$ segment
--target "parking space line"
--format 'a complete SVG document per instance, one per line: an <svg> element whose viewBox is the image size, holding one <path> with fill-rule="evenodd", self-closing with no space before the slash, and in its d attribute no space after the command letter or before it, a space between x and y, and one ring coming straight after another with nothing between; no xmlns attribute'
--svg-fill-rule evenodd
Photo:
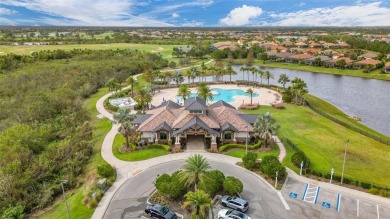
<svg viewBox="0 0 390 219"><path fill-rule="evenodd" d="M315 199L314 204L316 204L318 199L320 188L321 187L317 187L317 190Z"/></svg>
<svg viewBox="0 0 390 219"><path fill-rule="evenodd" d="M277 192L278 195L284 206L286 210L290 210L290 207L289 206L283 197L281 193L282 192Z"/></svg>
<svg viewBox="0 0 390 219"><path fill-rule="evenodd" d="M379 211L379 207L377 203L376 207L377 205L377 218L380 219Z"/></svg>
<svg viewBox="0 0 390 219"><path fill-rule="evenodd" d="M336 209L339 213L340 210L341 200L341 195L342 194L338 193L337 203L336 205Z"/></svg>
<svg viewBox="0 0 390 219"><path fill-rule="evenodd" d="M359 200L357 198L357 217L359 217Z"/></svg>
<svg viewBox="0 0 390 219"><path fill-rule="evenodd" d="M308 187L308 183L307 182L304 192L304 196L303 194L302 200L304 200L307 192Z"/></svg>

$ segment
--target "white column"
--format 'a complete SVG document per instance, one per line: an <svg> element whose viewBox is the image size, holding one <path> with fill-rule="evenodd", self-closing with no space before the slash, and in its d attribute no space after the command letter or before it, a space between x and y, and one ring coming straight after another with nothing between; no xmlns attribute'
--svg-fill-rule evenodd
<svg viewBox="0 0 390 219"><path fill-rule="evenodd" d="M176 139L175 144L180 144L179 137L179 135L176 135L175 138Z"/></svg>
<svg viewBox="0 0 390 219"><path fill-rule="evenodd" d="M232 132L233 136L233 141L236 142L236 132Z"/></svg>
<svg viewBox="0 0 390 219"><path fill-rule="evenodd" d="M158 141L158 132L156 132L155 137L155 143L159 142Z"/></svg>
<svg viewBox="0 0 390 219"><path fill-rule="evenodd" d="M212 139L211 144L216 144L216 136L212 135Z"/></svg>

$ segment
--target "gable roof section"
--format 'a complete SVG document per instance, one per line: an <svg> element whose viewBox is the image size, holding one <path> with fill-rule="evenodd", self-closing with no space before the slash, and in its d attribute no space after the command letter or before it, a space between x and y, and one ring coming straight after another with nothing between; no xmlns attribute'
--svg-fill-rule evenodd
<svg viewBox="0 0 390 219"><path fill-rule="evenodd" d="M220 100L210 105L209 108L213 108L221 106L231 107L230 108L236 109L235 107L222 100Z"/></svg>
<svg viewBox="0 0 390 219"><path fill-rule="evenodd" d="M220 126L224 125L227 122L231 125L233 126L240 132L246 131L247 129L246 127L248 126L248 130L252 132L253 128L250 123L247 122L247 121L240 117L241 112L237 111L236 109L223 106L220 106L215 108L209 109L209 114L214 120L218 122Z"/></svg>
<svg viewBox="0 0 390 219"><path fill-rule="evenodd" d="M197 97L193 97L186 99L184 106L184 109L187 110L206 110L207 108L205 100L201 98L196 96Z"/></svg>
<svg viewBox="0 0 390 219"><path fill-rule="evenodd" d="M214 135L218 135L219 133L219 132L210 128L209 126L196 116L190 120L182 127L179 129L174 131L173 134L174 135L179 134L187 130L192 127L192 126L197 125L209 132L213 134Z"/></svg>
<svg viewBox="0 0 390 219"><path fill-rule="evenodd" d="M151 114L135 114L134 117L133 121L131 121L131 124L138 124L138 125L144 122L153 115Z"/></svg>
<svg viewBox="0 0 390 219"><path fill-rule="evenodd" d="M239 116L247 122L251 124L254 124L259 115L255 114L239 114Z"/></svg>
<svg viewBox="0 0 390 219"><path fill-rule="evenodd" d="M175 114L169 109L166 107L162 107L153 110L153 115L143 122L139 127L137 131L149 131L149 132L153 130L163 122L165 122L169 125L170 125L174 122L177 117L177 113L179 113L180 112L175 112Z"/></svg>
<svg viewBox="0 0 390 219"><path fill-rule="evenodd" d="M165 122L163 122L159 125L154 129L153 128L153 132L162 131L160 130L171 132L172 130L172 128Z"/></svg>
<svg viewBox="0 0 390 219"><path fill-rule="evenodd" d="M227 122L225 122L221 127L220 132L222 132L226 130L235 131L233 132L238 132L237 128L234 127L234 126Z"/></svg>
<svg viewBox="0 0 390 219"><path fill-rule="evenodd" d="M166 100L168 101L164 101L163 103L156 107L157 108L164 107L166 106L168 108L176 108L176 109L181 107L180 105L170 100Z"/></svg>

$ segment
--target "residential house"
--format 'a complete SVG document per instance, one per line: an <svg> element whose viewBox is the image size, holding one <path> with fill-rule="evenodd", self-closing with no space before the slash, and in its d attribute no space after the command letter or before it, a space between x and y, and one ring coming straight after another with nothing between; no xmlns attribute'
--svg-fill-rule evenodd
<svg viewBox="0 0 390 219"><path fill-rule="evenodd" d="M366 59L375 59L378 55L378 54L373 52L369 52L364 54L363 54L359 57L364 57Z"/></svg>
<svg viewBox="0 0 390 219"><path fill-rule="evenodd" d="M386 73L390 73L390 62L386 62L388 63L385 63L384 72Z"/></svg>
<svg viewBox="0 0 390 219"><path fill-rule="evenodd" d="M266 51L269 60L274 61L281 62L285 62L287 58L288 58L293 55L294 55L294 54L287 52L282 52L268 51L267 53Z"/></svg>
<svg viewBox="0 0 390 219"><path fill-rule="evenodd" d="M313 55L318 54L319 50L314 48L309 48L305 50L304 53L311 54Z"/></svg>
<svg viewBox="0 0 390 219"><path fill-rule="evenodd" d="M287 58L286 60L287 62L298 63L307 59L313 58L313 56L309 54L295 54L297 55L293 55Z"/></svg>
<svg viewBox="0 0 390 219"><path fill-rule="evenodd" d="M322 44L314 42L311 42L309 45L310 48L322 48Z"/></svg>
<svg viewBox="0 0 390 219"><path fill-rule="evenodd" d="M239 111L231 105L223 101L219 101L207 106L206 101L198 97L193 97L185 100L184 107L172 101L166 101L156 108L148 111L147 114L136 114L132 123L141 134L141 139L150 143L167 143L169 139L173 140L175 149L180 149L182 144L190 144L204 142L206 148L210 147L212 150L216 150L218 141L244 143L248 137L253 136L253 126L258 116L245 114Z"/></svg>
<svg viewBox="0 0 390 219"><path fill-rule="evenodd" d="M295 43L295 47L296 46L299 48L305 48L309 46L307 44L302 42L297 42L299 43Z"/></svg>
<svg viewBox="0 0 390 219"><path fill-rule="evenodd" d="M233 42L229 41L224 41L226 42L219 42L212 44L212 46L214 49L223 50L227 48L233 51L237 49L237 47Z"/></svg>
<svg viewBox="0 0 390 219"><path fill-rule="evenodd" d="M316 56L305 60L305 64L308 65L320 66L321 65L325 62L330 60L332 59L327 56L323 56L323 55L321 56ZM316 63L316 62L319 57L320 63Z"/></svg>
<svg viewBox="0 0 390 219"><path fill-rule="evenodd" d="M343 58L332 59L324 62L324 64L325 66L335 68L333 67L338 67L337 64L338 61L344 59L346 64L347 65L343 67L348 67L352 66L353 60L349 59L351 58L345 57L341 57Z"/></svg>
<svg viewBox="0 0 390 219"><path fill-rule="evenodd" d="M355 63L354 62L354 67L357 68L361 69L362 68L366 67L368 65L373 65L375 69L379 68L382 64L382 62L374 59L367 59L359 61Z"/></svg>

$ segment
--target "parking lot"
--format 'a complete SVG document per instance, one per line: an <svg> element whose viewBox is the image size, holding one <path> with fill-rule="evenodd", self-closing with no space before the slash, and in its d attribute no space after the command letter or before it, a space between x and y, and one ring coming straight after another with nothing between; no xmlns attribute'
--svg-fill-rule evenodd
<svg viewBox="0 0 390 219"><path fill-rule="evenodd" d="M306 183L299 182L288 177L288 180L282 190L282 194L290 206L292 214L302 214L307 218L365 218L369 219L376 218L378 219L383 218L390 218L390 207L380 203L376 203L370 200L365 200L350 196L327 189L321 188L316 181L309 181Z"/></svg>

